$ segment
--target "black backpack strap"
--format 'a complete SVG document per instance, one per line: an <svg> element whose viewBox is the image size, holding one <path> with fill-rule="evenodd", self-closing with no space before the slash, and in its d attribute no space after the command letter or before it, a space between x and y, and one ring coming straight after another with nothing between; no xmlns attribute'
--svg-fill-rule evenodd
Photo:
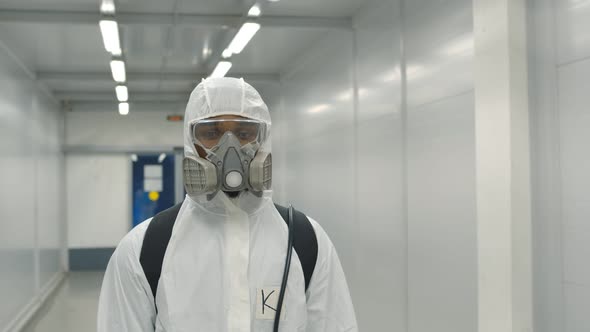
<svg viewBox="0 0 590 332"><path fill-rule="evenodd" d="M151 288L154 298L155 298L164 257L168 244L170 240L174 224L182 203L180 203L155 215L152 219L145 233L140 255L140 262L148 282Z"/></svg>
<svg viewBox="0 0 590 332"><path fill-rule="evenodd" d="M293 246L298 256L302 266L305 282L305 290L307 291L312 276L315 268L318 252L318 243L314 228L306 215L294 209L293 231L294 233ZM288 208L275 204L276 208L286 222L288 222Z"/></svg>
<svg viewBox="0 0 590 332"><path fill-rule="evenodd" d="M180 203L155 215L146 230L139 259L145 275L155 298L165 253L172 234L172 230L182 203ZM301 263L303 270L305 282L305 290L307 291L316 264L318 251L318 244L316 235L312 225L306 215L294 209L293 231L294 233L294 240L293 245ZM276 208L281 215L284 221L288 224L288 209L282 206L275 204Z"/></svg>

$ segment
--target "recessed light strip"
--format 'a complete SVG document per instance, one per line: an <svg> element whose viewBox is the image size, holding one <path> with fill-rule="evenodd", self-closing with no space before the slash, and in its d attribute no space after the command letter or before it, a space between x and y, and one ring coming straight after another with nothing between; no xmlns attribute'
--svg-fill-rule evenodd
<svg viewBox="0 0 590 332"><path fill-rule="evenodd" d="M116 88L116 95L119 102L127 102L128 100L128 91L127 86L123 85L118 85Z"/></svg>
<svg viewBox="0 0 590 332"><path fill-rule="evenodd" d="M232 63L228 61L220 61L216 66L212 73L209 77L224 77L232 66Z"/></svg>
<svg viewBox="0 0 590 332"><path fill-rule="evenodd" d="M110 67L113 79L118 83L115 89L117 100L119 101L118 108L120 114L125 115L129 113L129 106L128 102L129 96L128 89L126 85L126 68L122 52L118 23L115 18L115 14L116 10L115 5L115 0L101 0L100 10L102 17L99 22L99 25L105 49L111 54L113 58L110 62Z"/></svg>
<svg viewBox="0 0 590 332"><path fill-rule="evenodd" d="M240 54L245 47L254 36L260 28L260 24L253 22L245 22L242 26L236 35L231 42L228 48L233 54Z"/></svg>
<svg viewBox="0 0 590 332"><path fill-rule="evenodd" d="M114 19L101 19L99 23L104 45L106 50L115 56L120 56L122 51L121 50L118 25Z"/></svg>

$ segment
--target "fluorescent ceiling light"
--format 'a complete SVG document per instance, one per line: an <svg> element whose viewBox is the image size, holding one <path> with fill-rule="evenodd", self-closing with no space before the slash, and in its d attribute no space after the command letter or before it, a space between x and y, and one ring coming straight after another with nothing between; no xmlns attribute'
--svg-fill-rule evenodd
<svg viewBox="0 0 590 332"><path fill-rule="evenodd" d="M127 87L123 85L120 85L116 87L116 95L119 102L127 102L128 100L128 89Z"/></svg>
<svg viewBox="0 0 590 332"><path fill-rule="evenodd" d="M106 50L114 55L121 55L121 49L119 36L118 23L114 20L100 20L99 24L104 44Z"/></svg>
<svg viewBox="0 0 590 332"><path fill-rule="evenodd" d="M261 9L259 5L258 4L254 4L250 9L248 12L248 16L251 17L257 17L261 15Z"/></svg>
<svg viewBox="0 0 590 332"><path fill-rule="evenodd" d="M232 55L232 51L229 48L225 49L222 53L222 57L228 59L226 58L230 58Z"/></svg>
<svg viewBox="0 0 590 332"><path fill-rule="evenodd" d="M224 77L232 66L232 63L228 61L220 61L215 68L210 77Z"/></svg>
<svg viewBox="0 0 590 332"><path fill-rule="evenodd" d="M253 37L260 28L260 24L251 22L246 22L248 23L244 23L236 35L233 39L228 48L233 54L239 54Z"/></svg>
<svg viewBox="0 0 590 332"><path fill-rule="evenodd" d="M119 108L119 114L123 115L127 115L129 112L129 104L127 103L119 103L118 110Z"/></svg>
<svg viewBox="0 0 590 332"><path fill-rule="evenodd" d="M126 81L125 64L122 60L111 60L110 65L111 69L113 78L116 82L123 83Z"/></svg>
<svg viewBox="0 0 590 332"><path fill-rule="evenodd" d="M115 14L115 5L114 0L102 0L100 8L101 13L106 14Z"/></svg>

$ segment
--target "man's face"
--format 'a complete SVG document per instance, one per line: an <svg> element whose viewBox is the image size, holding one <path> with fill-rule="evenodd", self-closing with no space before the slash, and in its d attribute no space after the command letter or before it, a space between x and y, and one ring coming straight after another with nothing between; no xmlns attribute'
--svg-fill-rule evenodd
<svg viewBox="0 0 590 332"><path fill-rule="evenodd" d="M205 137L199 141L206 147L211 148L215 146L221 136L227 131L235 131L236 129L237 123L229 121L231 122L220 122L214 125L200 127L197 134L203 137ZM248 118L235 115L222 115L208 118L206 120L248 120ZM200 158L206 158L207 154L201 145L194 144L195 148ZM242 139L250 139L249 135L256 134L247 128L244 128L242 135ZM239 135L237 139L241 139Z"/></svg>

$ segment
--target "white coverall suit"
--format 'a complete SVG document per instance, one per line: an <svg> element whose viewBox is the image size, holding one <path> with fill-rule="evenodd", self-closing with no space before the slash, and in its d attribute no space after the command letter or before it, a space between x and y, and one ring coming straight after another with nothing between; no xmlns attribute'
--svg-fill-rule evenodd
<svg viewBox="0 0 590 332"><path fill-rule="evenodd" d="M185 198L176 220L163 262L155 301L139 260L144 235L151 218L136 227L125 236L110 259L103 282L98 309L98 332L186 332L190 331L217 332L273 331L274 312L268 308L275 305L283 275L288 237L287 225L272 203L272 191L265 191L261 198L249 192L243 192L236 198L230 198L221 191L210 200L205 196ZM317 261L307 292L302 267L295 251L293 253L280 324L280 331L346 332L358 330L353 307L344 274L333 244L317 222L309 218L315 231L318 243ZM185 114L184 142L185 156L196 153L188 131L188 122L219 115L237 115L264 122L270 127L270 116L266 106L255 89L239 78L206 79L192 92ZM270 152L270 136L261 148Z"/></svg>

